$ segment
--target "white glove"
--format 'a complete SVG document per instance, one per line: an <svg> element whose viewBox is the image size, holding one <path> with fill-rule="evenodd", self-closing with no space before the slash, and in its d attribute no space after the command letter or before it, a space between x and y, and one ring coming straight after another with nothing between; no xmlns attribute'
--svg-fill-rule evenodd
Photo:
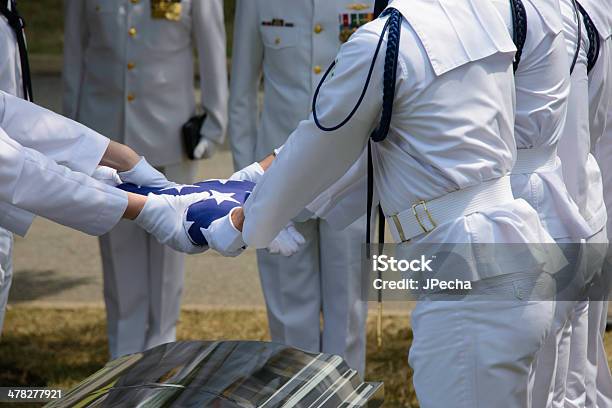
<svg viewBox="0 0 612 408"><path fill-rule="evenodd" d="M208 140L204 138L202 138L194 150L193 155L196 159L207 159L212 157L216 151L217 147L216 143Z"/></svg>
<svg viewBox="0 0 612 408"><path fill-rule="evenodd" d="M114 187L123 183L119 176L116 170L112 168L105 166L98 166L94 171L91 176L93 178L105 184Z"/></svg>
<svg viewBox="0 0 612 408"><path fill-rule="evenodd" d="M264 174L264 170L258 162L255 162L250 165L234 173L228 180L250 181L256 183L260 181Z"/></svg>
<svg viewBox="0 0 612 408"><path fill-rule="evenodd" d="M242 253L246 246L242 238L242 233L237 229L236 229L231 220L231 214L239 208L237 207L230 211L227 215L212 222L208 228L202 230L203 234L207 241L210 248L215 250L225 257L234 257Z"/></svg>
<svg viewBox="0 0 612 408"><path fill-rule="evenodd" d="M168 246L180 252L192 254L206 251L209 248L205 246L194 245L190 239L187 230L186 213L190 205L197 202L210 197L209 193L205 192L179 196L148 194L145 206L135 220L135 223L154 236L159 242Z"/></svg>
<svg viewBox="0 0 612 408"><path fill-rule="evenodd" d="M274 149L273 152L274 150L274 155L277 156L278 156L281 151L283 150L284 146L284 144L279 147Z"/></svg>
<svg viewBox="0 0 612 408"><path fill-rule="evenodd" d="M284 256L288 257L298 252L301 245L305 244L305 239L295 228L294 224L291 221L276 237L267 247L268 251L272 254L277 254L279 253Z"/></svg>
<svg viewBox="0 0 612 408"><path fill-rule="evenodd" d="M156 188L168 188L177 186L178 184L168 181L164 174L157 170L147 162L143 156L140 161L130 170L118 173L121 180L125 183L131 183L140 186L144 186Z"/></svg>

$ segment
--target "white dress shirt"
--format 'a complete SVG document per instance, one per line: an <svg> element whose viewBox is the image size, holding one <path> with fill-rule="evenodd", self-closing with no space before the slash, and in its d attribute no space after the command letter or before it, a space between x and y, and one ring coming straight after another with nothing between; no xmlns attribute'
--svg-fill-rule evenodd
<svg viewBox="0 0 612 408"><path fill-rule="evenodd" d="M612 231L612 122L612 11L612 0L581 0L577 2L585 9L598 31L600 42L600 51L596 64L588 74L589 110L589 129L591 137L591 149L594 153L602 173L604 200L608 215L608 236Z"/></svg>
<svg viewBox="0 0 612 408"><path fill-rule="evenodd" d="M523 2L527 16L527 34L520 62L515 73L516 99L515 134L518 149L531 149L548 150L556 149L563 132L567 110L570 87L569 66L558 0L550 0L536 1L528 0ZM554 168L539 170L531 174L512 174L512 185L515 196L525 199L538 212L541 222L554 238L570 238L579 239L588 237L593 233L584 220L577 205L573 202L564 183L561 163L558 158ZM494 3L504 18L510 32L513 32L509 1L497 0Z"/></svg>
<svg viewBox="0 0 612 408"><path fill-rule="evenodd" d="M571 89L566 123L559 145L559 153L563 166L563 173L567 188L580 210L582 215L589 225L594 233L600 231L606 224L607 216L603 198L603 185L600 169L594 157L591 153L591 146L595 146L597 139L602 135L594 136L599 132L591 132L591 123L595 123L591 118L602 114L601 106L606 107L605 103L599 107L596 101L596 93L589 89L589 81L587 73L587 52L589 48L589 41L587 33L581 20L582 33L579 54L571 78ZM573 59L577 48L578 30L577 18L571 1L560 1L563 20L567 51L570 61Z"/></svg>

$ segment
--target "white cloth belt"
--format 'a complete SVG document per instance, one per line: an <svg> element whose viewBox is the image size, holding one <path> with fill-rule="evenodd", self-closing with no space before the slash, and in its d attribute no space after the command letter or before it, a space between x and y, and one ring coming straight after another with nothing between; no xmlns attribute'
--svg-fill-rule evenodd
<svg viewBox="0 0 612 408"><path fill-rule="evenodd" d="M527 174L539 172L546 172L555 170L557 167L557 150L556 146L546 146L537 148L519 149L517 152L517 156L515 164L511 172L513 174Z"/></svg>
<svg viewBox="0 0 612 408"><path fill-rule="evenodd" d="M463 189L451 192L443 196L427 201L423 201L416 203L410 208L387 218L392 235L396 242L404 242L424 233L430 232L438 226L461 217L493 207L509 203L514 200L509 176L506 176Z"/></svg>

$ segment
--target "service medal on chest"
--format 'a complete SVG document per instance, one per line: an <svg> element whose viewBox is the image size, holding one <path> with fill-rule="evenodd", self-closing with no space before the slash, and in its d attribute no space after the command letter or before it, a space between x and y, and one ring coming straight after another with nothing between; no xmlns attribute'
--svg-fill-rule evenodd
<svg viewBox="0 0 612 408"><path fill-rule="evenodd" d="M178 21L181 19L181 15L182 9L181 0L151 0L151 17L154 19L163 19L173 21Z"/></svg>
<svg viewBox="0 0 612 408"><path fill-rule="evenodd" d="M362 12L360 13L343 13L339 15L339 25L340 31L339 38L342 43L346 42L355 31L361 26L373 20L373 13L367 12Z"/></svg>

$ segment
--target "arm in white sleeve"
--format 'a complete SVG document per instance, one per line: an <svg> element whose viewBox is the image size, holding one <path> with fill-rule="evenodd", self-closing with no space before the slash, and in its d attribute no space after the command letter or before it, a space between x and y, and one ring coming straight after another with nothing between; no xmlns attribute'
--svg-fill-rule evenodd
<svg viewBox="0 0 612 408"><path fill-rule="evenodd" d="M84 61L84 54L85 46L88 40L87 20L85 14L85 8L86 2L82 0L64 0L64 41L63 64L63 114L72 119L77 119L83 73Z"/></svg>
<svg viewBox="0 0 612 408"><path fill-rule="evenodd" d="M4 18L0 17L0 89L13 95L21 95L22 93L21 72L17 70L18 64L15 63L18 58L17 44L15 36L12 29Z"/></svg>
<svg viewBox="0 0 612 408"><path fill-rule="evenodd" d="M592 148L600 168L602 175L604 198L608 216L607 226L608 236L612 236L612 36L601 42L600 53L596 64L589 75L589 96L591 100L595 99L599 102L593 105L600 107L590 111L590 126L592 138Z"/></svg>
<svg viewBox="0 0 612 408"><path fill-rule="evenodd" d="M232 67L229 115L229 134L233 157L235 170L242 169L256 160L255 151L258 122L258 95L263 57L263 45L260 35L257 2L252 0L238 0L236 6L236 14L234 26L234 37L232 61Z"/></svg>
<svg viewBox="0 0 612 408"><path fill-rule="evenodd" d="M126 192L103 184L81 173L75 172L58 164L35 150L24 147L9 137L0 129L0 169L0 201L44 217L53 221L92 235L100 235L109 231L122 217L127 207L128 199Z"/></svg>
<svg viewBox="0 0 612 408"><path fill-rule="evenodd" d="M6 202L0 201L0 227L1 227L21 236L25 236L34 219L34 214L16 207Z"/></svg>
<svg viewBox="0 0 612 408"><path fill-rule="evenodd" d="M344 126L332 132L326 132L319 129L312 118L301 122L289 138L283 149L256 187L244 206L245 218L243 234L246 243L256 248L265 247L291 219L327 188L343 176L362 153L371 131L375 126L380 113L382 102L382 78L384 58L380 54L372 75L373 79L360 107L350 121ZM318 117L323 126L334 126L344 119L352 109L362 91L379 37L376 33L361 29L340 50L334 72L322 87L317 104Z"/></svg>
<svg viewBox="0 0 612 408"><path fill-rule="evenodd" d="M0 127L7 133L9 137L23 146L39 151L52 160L75 171L91 175L103 156L109 144L109 139L90 129L85 126L32 103L23 100L0 91Z"/></svg>
<svg viewBox="0 0 612 408"><path fill-rule="evenodd" d="M199 59L199 68L202 99L202 106L207 116L201 131L204 138L217 143L223 143L227 128L228 80L226 52L226 36L225 31L222 0L206 0L193 2L193 10L192 23Z"/></svg>
<svg viewBox="0 0 612 408"><path fill-rule="evenodd" d="M305 208L317 217L326 220L335 230L342 230L367 212L367 152L365 149L360 157L341 178L324 191Z"/></svg>

